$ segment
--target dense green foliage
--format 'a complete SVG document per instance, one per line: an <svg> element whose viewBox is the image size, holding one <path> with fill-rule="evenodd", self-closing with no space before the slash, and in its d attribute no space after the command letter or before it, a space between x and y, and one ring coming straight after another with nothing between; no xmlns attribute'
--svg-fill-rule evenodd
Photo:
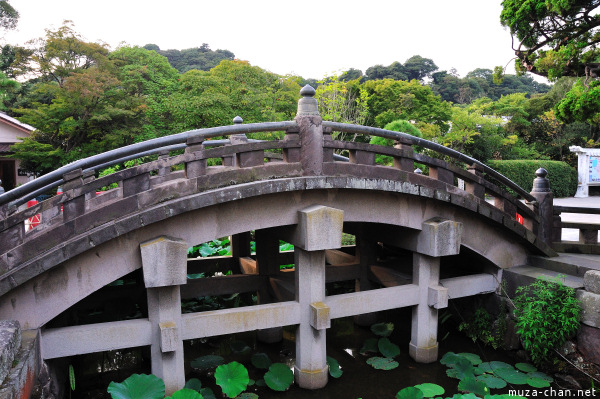
<svg viewBox="0 0 600 399"><path fill-rule="evenodd" d="M491 167L508 178L527 191L531 191L536 169L543 168L548 171L548 178L550 182L550 186L555 198L573 196L577 187L577 171L573 168L564 162L559 161L541 160L494 160L488 162Z"/></svg>
<svg viewBox="0 0 600 399"><path fill-rule="evenodd" d="M574 289L563 285L559 278L552 280L538 278L535 282L528 286L519 287L514 301L517 332L520 336L523 346L529 353L533 362L537 364L544 364L552 360L554 354L553 351L564 343L566 339L575 333L579 327L579 320L581 309L579 302L576 298Z"/></svg>
<svg viewBox="0 0 600 399"><path fill-rule="evenodd" d="M204 43L201 47L178 50L174 49L166 50L161 50L156 44L148 44L144 46L145 49L154 51L160 55L166 57L171 66L181 73L184 73L190 70L195 69L204 71L208 71L216 66L223 60L234 60L235 56L231 51L225 50L211 50L208 44Z"/></svg>

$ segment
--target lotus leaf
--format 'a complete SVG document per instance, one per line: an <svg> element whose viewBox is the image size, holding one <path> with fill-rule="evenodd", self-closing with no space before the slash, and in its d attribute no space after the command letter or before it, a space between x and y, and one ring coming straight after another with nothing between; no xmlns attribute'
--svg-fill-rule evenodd
<svg viewBox="0 0 600 399"><path fill-rule="evenodd" d="M251 349L245 342L241 341L233 341L230 343L230 347L232 351L232 352L240 354L250 353Z"/></svg>
<svg viewBox="0 0 600 399"><path fill-rule="evenodd" d="M253 366L259 369L268 369L272 362L271 361L267 354L263 353L255 353L257 354L253 354L251 358L251 362Z"/></svg>
<svg viewBox="0 0 600 399"><path fill-rule="evenodd" d="M528 377L526 381L527 384L532 387L537 388L545 388L550 387L550 382L544 379L535 377Z"/></svg>
<svg viewBox="0 0 600 399"><path fill-rule="evenodd" d="M389 337L393 331L394 327L393 323L376 323L378 324L373 324L370 329L375 334L381 337Z"/></svg>
<svg viewBox="0 0 600 399"><path fill-rule="evenodd" d="M399 355L400 353L400 348L395 344L391 342L388 338L384 337L385 338L380 338L378 341L378 347L379 351L384 357L393 358Z"/></svg>
<svg viewBox="0 0 600 399"><path fill-rule="evenodd" d="M436 384L430 383L425 383L423 384L415 385L415 388L417 388L423 392L423 397L428 398L433 397L437 395L441 395L445 392L444 388Z"/></svg>
<svg viewBox="0 0 600 399"><path fill-rule="evenodd" d="M107 391L113 399L162 399L165 395L165 386L163 381L154 375L137 374L133 374L121 383L111 382L108 387Z"/></svg>
<svg viewBox="0 0 600 399"><path fill-rule="evenodd" d="M471 377L467 377L459 382L458 387L459 390L473 393L477 395L482 396L489 394L489 389L486 384L480 381L475 380L475 378Z"/></svg>
<svg viewBox="0 0 600 399"><path fill-rule="evenodd" d="M494 389L500 389L505 388L507 384L506 381L500 378L493 376L494 375L484 374L486 375L481 375L476 378L477 381L480 381L486 384L489 388Z"/></svg>
<svg viewBox="0 0 600 399"><path fill-rule="evenodd" d="M173 393L173 395L165 399L203 399L202 395L198 392L192 389L190 389L184 388Z"/></svg>
<svg viewBox="0 0 600 399"><path fill-rule="evenodd" d="M195 359L191 362L191 367L199 369L211 369L216 367L224 363L224 358L220 356L216 355L205 355L207 356L202 356Z"/></svg>
<svg viewBox="0 0 600 399"><path fill-rule="evenodd" d="M360 350L360 354L366 355L368 353L377 353L378 351L378 342L377 338L369 338L364 342L363 346Z"/></svg>
<svg viewBox="0 0 600 399"><path fill-rule="evenodd" d="M456 378L461 380L465 378L470 377L474 379L474 368L470 361L463 357L459 357L458 361L454 364L452 368L446 371L447 375L452 378Z"/></svg>
<svg viewBox="0 0 600 399"><path fill-rule="evenodd" d="M200 380L196 378L191 378L191 379L187 381L184 387L185 388L194 390L198 392L199 392L202 387L202 384Z"/></svg>
<svg viewBox="0 0 600 399"><path fill-rule="evenodd" d="M198 392L202 395L203 399L216 399L214 393L211 388L203 388Z"/></svg>
<svg viewBox="0 0 600 399"><path fill-rule="evenodd" d="M509 364L504 362L498 361L494 361L490 362L485 362L478 365L479 368L485 372L489 373L493 373L495 370L503 368L511 369L514 367Z"/></svg>
<svg viewBox="0 0 600 399"><path fill-rule="evenodd" d="M471 362L473 366L476 366L482 363L482 361L480 357L476 354L463 352L464 353L458 353L457 356L459 356L463 357L467 359Z"/></svg>
<svg viewBox="0 0 600 399"><path fill-rule="evenodd" d="M538 371L534 372L532 372L528 373L528 377L533 377L543 379L549 382L552 382L554 379L546 374L542 372Z"/></svg>
<svg viewBox="0 0 600 399"><path fill-rule="evenodd" d="M423 392L419 389L415 387L407 387L398 392L395 397L397 399L422 399L424 396Z"/></svg>
<svg viewBox="0 0 600 399"><path fill-rule="evenodd" d="M449 367L451 367L462 358L456 354L452 352L448 352L441 358L440 363Z"/></svg>
<svg viewBox="0 0 600 399"><path fill-rule="evenodd" d="M253 393L242 393L235 398L238 399L258 399L259 397L257 394Z"/></svg>
<svg viewBox="0 0 600 399"><path fill-rule="evenodd" d="M366 362L374 368L380 370L389 370L397 368L399 365L399 363L390 358L380 357L372 357L366 360Z"/></svg>
<svg viewBox="0 0 600 399"><path fill-rule="evenodd" d="M502 368L494 370L494 374L498 377L503 379L507 382L511 384L519 385L526 384L527 382L528 375L512 368Z"/></svg>
<svg viewBox="0 0 600 399"><path fill-rule="evenodd" d="M337 360L331 357L327 356L327 362L329 369L329 374L334 378L338 378L342 375L343 371L341 369Z"/></svg>
<svg viewBox="0 0 600 399"><path fill-rule="evenodd" d="M534 366L530 364L526 363L517 363L516 365L515 363L515 368L523 372L528 373L537 371L537 368Z"/></svg>
<svg viewBox="0 0 600 399"><path fill-rule="evenodd" d="M234 361L230 363L218 366L214 374L217 384L221 387L223 391L229 398L233 398L245 390L249 382L248 370L240 363Z"/></svg>
<svg viewBox="0 0 600 399"><path fill-rule="evenodd" d="M264 375L264 380L268 387L276 391L283 391L287 390L292 383L294 378L293 373L288 366L282 363L274 363L269 367L269 371Z"/></svg>

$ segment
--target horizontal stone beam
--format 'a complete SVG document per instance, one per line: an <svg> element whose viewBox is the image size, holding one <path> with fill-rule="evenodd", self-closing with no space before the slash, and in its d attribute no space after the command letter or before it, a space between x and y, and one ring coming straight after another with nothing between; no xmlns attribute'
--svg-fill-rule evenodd
<svg viewBox="0 0 600 399"><path fill-rule="evenodd" d="M41 334L41 353L43 359L59 358L83 354L150 345L152 341L151 322L147 319L139 319L114 322L110 322L43 330Z"/></svg>
<svg viewBox="0 0 600 399"><path fill-rule="evenodd" d="M189 279L186 285L180 287L182 298L192 298L200 296L206 296L229 295L236 293L241 293L257 291L268 284L265 276L253 275L246 275L237 275L213 277L207 278Z"/></svg>
<svg viewBox="0 0 600 399"><path fill-rule="evenodd" d="M182 339L186 340L255 330L292 325L300 323L300 306L297 302L291 301L289 302L250 306L239 308L202 312L193 314L183 314L182 318L184 326Z"/></svg>
<svg viewBox="0 0 600 399"><path fill-rule="evenodd" d="M440 280L440 285L448 289L448 295L449 299L453 299L475 295L495 292L498 286L498 282L494 275L488 274L477 274L465 276L450 278Z"/></svg>
<svg viewBox="0 0 600 399"><path fill-rule="evenodd" d="M326 297L324 302L330 309L330 316L332 319L398 308L417 305L419 301L419 290L417 285L410 284L400 286L338 295Z"/></svg>

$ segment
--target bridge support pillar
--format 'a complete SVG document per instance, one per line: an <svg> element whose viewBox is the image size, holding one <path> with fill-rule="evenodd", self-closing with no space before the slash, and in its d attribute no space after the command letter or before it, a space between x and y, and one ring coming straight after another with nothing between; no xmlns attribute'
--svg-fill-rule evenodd
<svg viewBox="0 0 600 399"><path fill-rule="evenodd" d="M159 237L140 245L144 278L144 282L147 289L148 305L148 317L152 327L151 362L152 373L163 379L166 389L166 394L169 395L185 386L183 341L181 337L182 331L181 304L180 285L187 282L187 244L182 240L165 237Z"/></svg>
<svg viewBox="0 0 600 399"><path fill-rule="evenodd" d="M412 316L411 339L409 346L409 355L416 361L422 363L429 363L436 362L438 357L437 326L438 328L438 309L429 306L429 287L439 285L440 259L416 253L413 256L413 284L419 284L419 305L413 307Z"/></svg>
<svg viewBox="0 0 600 399"><path fill-rule="evenodd" d="M330 327L329 308L323 303L325 298L325 249L340 249L343 223L343 211L319 205L315 205L299 211L299 221L296 229L291 232L291 237L286 240L294 244L296 301L301 305L301 320L296 332L296 363L294 367L294 373L296 382L300 387L308 389L318 389L324 387L328 380L328 367L326 359L326 329Z"/></svg>
<svg viewBox="0 0 600 399"><path fill-rule="evenodd" d="M453 221L440 218L433 218L422 223L422 230L417 236L407 240L407 245L413 249L413 284L419 285L419 304L413 307L412 317L411 340L409 347L409 354L415 361L423 363L431 363L437 361L438 353L437 331L438 325L438 309L447 307L448 301L448 294L447 289L439 285L440 269L440 260L442 256L455 255L459 253L462 236L462 224Z"/></svg>
<svg viewBox="0 0 600 399"><path fill-rule="evenodd" d="M271 229L255 230L256 255L258 271L259 275L263 276L267 279L278 274L280 269L279 260L279 239ZM257 339L262 342L269 343L280 342L283 338L283 331L282 327L275 327L273 328L257 330ZM258 304L272 303L274 299L267 284L258 293Z"/></svg>

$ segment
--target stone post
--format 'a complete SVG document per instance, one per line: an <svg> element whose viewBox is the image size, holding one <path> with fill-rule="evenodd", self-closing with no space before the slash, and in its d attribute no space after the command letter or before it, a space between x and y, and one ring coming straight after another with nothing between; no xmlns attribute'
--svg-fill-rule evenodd
<svg viewBox="0 0 600 399"><path fill-rule="evenodd" d="M537 177L534 179L531 194L538 203L538 208L540 220L538 228L538 236L540 240L550 246L552 243L552 234L554 217L553 210L553 195L550 189L550 184L547 178L548 173L544 168L540 168L535 172Z"/></svg>
<svg viewBox="0 0 600 399"><path fill-rule="evenodd" d="M187 244L182 240L162 236L140 244L144 282L147 289L148 305L148 317L152 327L151 362L152 373L164 380L167 396L184 387L185 383L183 343L182 339L181 298L179 285L186 284L187 278Z"/></svg>
<svg viewBox="0 0 600 399"><path fill-rule="evenodd" d="M317 91L309 85L305 85L299 93L303 96L298 102L298 111L295 119L299 129L299 136L301 144L300 155L300 160L302 167L304 176L320 176L322 173L324 156L323 155L323 146L324 142L322 120L318 111L318 104L317 100L313 98Z"/></svg>
<svg viewBox="0 0 600 399"><path fill-rule="evenodd" d="M407 248L413 249L413 283L419 287L419 304L413 307L411 333L411 341L409 345L409 355L416 361L422 363L431 363L437 361L438 353L437 331L438 323L438 310L447 307L448 301L448 293L446 288L439 285L440 267L440 257L459 254L460 250L460 245L462 238L462 224L457 222L440 218L433 218L423 222L421 231L416 238L407 242Z"/></svg>
<svg viewBox="0 0 600 399"><path fill-rule="evenodd" d="M318 389L324 387L328 380L328 368L326 360L326 328L330 328L330 317L329 308L324 304L325 294L325 249L340 249L343 223L343 211L319 205L315 205L299 211L299 221L297 226L285 240L294 244L296 301L301 305L301 320L296 332L296 363L294 367L294 373L296 382L300 387L310 389Z"/></svg>

